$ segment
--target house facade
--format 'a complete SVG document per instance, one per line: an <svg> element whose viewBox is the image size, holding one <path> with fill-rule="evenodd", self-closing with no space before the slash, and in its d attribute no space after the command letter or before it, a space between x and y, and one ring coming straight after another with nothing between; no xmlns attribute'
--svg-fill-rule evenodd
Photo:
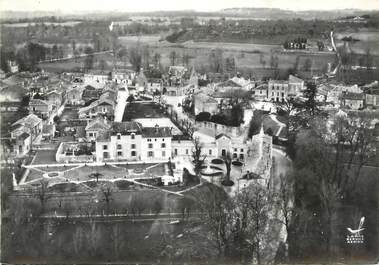
<svg viewBox="0 0 379 265"><path fill-rule="evenodd" d="M88 106L79 109L78 113L80 119L88 118L92 119L100 115L105 115L109 117L113 117L114 113L115 102L113 100L105 98L100 98L100 99L93 102Z"/></svg>
<svg viewBox="0 0 379 265"><path fill-rule="evenodd" d="M365 96L366 106L370 108L378 108L379 106L379 90L377 90L375 91L370 93L366 93Z"/></svg>
<svg viewBox="0 0 379 265"><path fill-rule="evenodd" d="M59 91L55 90L51 91L46 94L46 98L48 102L57 108L58 108L62 105L63 101L63 93Z"/></svg>
<svg viewBox="0 0 379 265"><path fill-rule="evenodd" d="M11 138L15 138L25 132L31 135L31 140L35 140L42 132L43 125L42 120L34 114L29 114L29 115L17 121L11 125Z"/></svg>
<svg viewBox="0 0 379 265"><path fill-rule="evenodd" d="M364 104L365 96L363 93L355 93L345 92L347 93L343 93L341 101L343 107L355 110L358 110L364 108Z"/></svg>
<svg viewBox="0 0 379 265"><path fill-rule="evenodd" d="M81 105L85 102L82 99L83 89L84 91L84 89L78 86L75 86L73 87L67 91L65 95L66 103L72 105Z"/></svg>
<svg viewBox="0 0 379 265"><path fill-rule="evenodd" d="M193 96L194 111L195 115L199 114L201 112L209 112L210 114L214 114L218 112L219 105L218 101L213 98L206 95L202 93L201 93Z"/></svg>
<svg viewBox="0 0 379 265"><path fill-rule="evenodd" d="M287 99L288 97L289 86L288 81L284 80L269 80L268 84L268 88L267 95L268 100L272 101L281 102Z"/></svg>
<svg viewBox="0 0 379 265"><path fill-rule="evenodd" d="M43 119L48 119L52 113L53 111L53 105L49 102L45 100L37 99L31 99L29 103L29 112L32 113L33 113Z"/></svg>
<svg viewBox="0 0 379 265"><path fill-rule="evenodd" d="M261 101L263 101L267 99L268 91L268 86L267 84L264 84L260 85L251 89L254 99Z"/></svg>
<svg viewBox="0 0 379 265"><path fill-rule="evenodd" d="M155 126L154 128L148 127L143 128L141 124L137 122L116 122L112 124L112 129L104 134L98 136L96 140L96 161L154 161L167 161L171 156L171 129L167 127L163 127Z"/></svg>
<svg viewBox="0 0 379 265"><path fill-rule="evenodd" d="M304 81L296 76L290 75L288 79L289 80L269 80L268 84L268 88L267 95L268 100L273 101L279 102L298 96L304 89Z"/></svg>
<svg viewBox="0 0 379 265"><path fill-rule="evenodd" d="M111 126L106 118L98 117L98 118L91 121L88 124L85 128L86 135L86 139L89 141L96 141L97 137L98 136L105 133L106 132L111 128Z"/></svg>

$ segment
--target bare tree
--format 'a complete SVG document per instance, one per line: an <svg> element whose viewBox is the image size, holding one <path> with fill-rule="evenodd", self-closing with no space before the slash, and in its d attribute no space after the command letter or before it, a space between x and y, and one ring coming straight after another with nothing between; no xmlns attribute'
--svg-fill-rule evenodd
<svg viewBox="0 0 379 265"><path fill-rule="evenodd" d="M194 166L194 171L196 176L200 179L201 179L200 173L204 164L206 157L206 155L202 154L202 150L203 146L198 138L195 138L193 142L194 146L193 150L192 151L192 163Z"/></svg>
<svg viewBox="0 0 379 265"><path fill-rule="evenodd" d="M130 48L128 52L128 54L129 60L133 67L136 72L139 72L142 64L142 56L139 44L137 44L137 45Z"/></svg>
<svg viewBox="0 0 379 265"><path fill-rule="evenodd" d="M158 69L161 67L161 55L159 53L155 53L153 57L153 60L155 68Z"/></svg>
<svg viewBox="0 0 379 265"><path fill-rule="evenodd" d="M89 228L86 234L87 239L87 243L89 247L89 251L91 256L95 256L98 251L99 247L99 245L101 238L101 234L99 226L98 228L98 224L95 219L96 218L91 217L90 219L89 217Z"/></svg>
<svg viewBox="0 0 379 265"><path fill-rule="evenodd" d="M236 197L235 202L237 219L236 227L237 239L243 247L245 241L248 245L250 250L247 251L248 255L249 253L254 257L258 264L261 264L264 259L265 248L269 247L271 240L272 232L267 231L269 229L269 216L270 208L272 205L272 198L266 188L257 183L254 183L243 189L241 191Z"/></svg>
<svg viewBox="0 0 379 265"><path fill-rule="evenodd" d="M163 207L163 203L161 199L160 198L156 198L158 199L154 200L153 209L154 213L157 215L162 211Z"/></svg>
<svg viewBox="0 0 379 265"><path fill-rule="evenodd" d="M175 51L171 51L169 55L170 61L172 66L174 66L176 63L177 55Z"/></svg>
<svg viewBox="0 0 379 265"><path fill-rule="evenodd" d="M106 185L102 185L102 188L101 186L100 191L102 195L102 201L105 202L106 208L106 214L109 214L110 208L110 204L112 200L113 202L112 193L113 193L111 185L107 184Z"/></svg>
<svg viewBox="0 0 379 265"><path fill-rule="evenodd" d="M223 185L226 186L230 186L234 185L234 183L230 178L231 169L232 157L229 151L222 157L222 158L224 162L226 169L225 179L222 182Z"/></svg>
<svg viewBox="0 0 379 265"><path fill-rule="evenodd" d="M209 188L206 192L196 195L199 207L202 213L202 218L210 230L211 237L215 243L220 255L228 255L233 234L234 224L234 216L233 211L234 209L232 201L226 194L223 190L217 187L212 185L213 186L206 186Z"/></svg>
<svg viewBox="0 0 379 265"><path fill-rule="evenodd" d="M135 218L137 215L141 215L143 212L147 207L146 200L145 202L144 198L137 194L133 194L133 196L130 203L130 208L131 212L134 216Z"/></svg>
<svg viewBox="0 0 379 265"><path fill-rule="evenodd" d="M109 223L108 230L109 235L112 243L113 251L116 260L117 259L120 257L120 251L123 245L124 245L123 238L122 228L120 224L118 223Z"/></svg>
<svg viewBox="0 0 379 265"><path fill-rule="evenodd" d="M44 180L41 180L39 185L34 192L34 196L38 199L41 205L41 211L42 213L45 211L45 207L47 202L52 196L52 195L48 193L48 181Z"/></svg>
<svg viewBox="0 0 379 265"><path fill-rule="evenodd" d="M75 253L78 255L81 251L83 243L83 240L85 236L83 230L82 226L81 225L77 225L76 227L75 225L75 231L73 234L73 239L72 241Z"/></svg>
<svg viewBox="0 0 379 265"><path fill-rule="evenodd" d="M355 190L357 181L360 176L360 171L362 167L366 162L373 150L372 146L373 130L368 123L363 122L363 118L356 120L349 114L345 117L337 117L331 126L327 126L326 120L321 118L313 119L310 130L305 133L297 141L297 153L302 154L297 159L297 170L306 170L312 174L312 178L316 187L315 191L320 201L322 209L322 226L325 231L323 235L325 240L326 252L328 255L332 255L332 245L334 220L336 217L338 208L344 198L345 198Z"/></svg>
<svg viewBox="0 0 379 265"><path fill-rule="evenodd" d="M290 173L286 175L281 174L279 177L279 188L276 192L276 201L280 212L280 216L279 221L282 222L286 229L287 235L287 240L290 235L291 231L291 220L294 215L295 211L293 198L294 188L294 176Z"/></svg>

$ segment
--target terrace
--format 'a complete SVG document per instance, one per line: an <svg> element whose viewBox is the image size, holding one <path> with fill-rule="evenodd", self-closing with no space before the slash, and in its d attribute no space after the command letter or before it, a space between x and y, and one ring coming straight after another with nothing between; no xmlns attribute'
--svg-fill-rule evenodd
<svg viewBox="0 0 379 265"><path fill-rule="evenodd" d="M57 185L62 186L61 190L65 190L64 185L65 183L69 187L73 187L74 184L89 186L89 188L101 185L103 183L116 183L116 185L124 187L125 181L134 182L134 179L150 179L165 175L167 175L167 167L166 163L162 163L158 164L133 164L111 165L95 166L91 165L73 166L45 166L30 168L29 173L24 181L20 182L19 185L23 186L38 185L43 180L48 181L48 186L51 187ZM75 190L77 188L68 188L71 190Z"/></svg>

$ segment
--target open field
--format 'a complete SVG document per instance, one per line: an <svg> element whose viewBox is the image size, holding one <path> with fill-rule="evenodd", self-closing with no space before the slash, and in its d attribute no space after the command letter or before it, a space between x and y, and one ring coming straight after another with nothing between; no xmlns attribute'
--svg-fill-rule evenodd
<svg viewBox="0 0 379 265"><path fill-rule="evenodd" d="M203 42L196 42L190 41L182 43L169 43L166 41L159 41L160 36L140 37L130 36L130 37L120 37L120 44L128 47L136 45L138 40L140 45L148 45L150 50L151 54L158 53L161 55L161 62L163 66L170 66L170 52L175 51L177 55L177 64L181 64L183 55L189 55L190 59L189 65L193 65L198 69L209 64L209 55L211 51L218 48L222 49L224 58L230 57L234 57L236 62L237 68L253 69L260 68L270 68L271 54L278 57L278 68L285 69L293 68L298 60L298 68L302 68L307 58L312 59L312 69L316 71L326 69L327 63L333 63L335 59L334 53L325 52L321 53L291 52L284 52L281 45L275 45L248 43Z"/></svg>
<svg viewBox="0 0 379 265"><path fill-rule="evenodd" d="M355 53L359 53L364 54L369 49L371 54L379 55L379 30L377 31L371 31L349 32L344 32L338 33L337 32L336 37L338 40L336 45L339 46L343 46L343 42L339 40L344 37L348 37L350 36L355 39L356 39L360 40L354 43L350 43L350 47Z"/></svg>
<svg viewBox="0 0 379 265"><path fill-rule="evenodd" d="M51 62L44 62L37 65L46 71L51 72L58 72L56 73L75 71L84 71L84 62L86 57L80 57L78 58L72 58ZM104 71L111 71L113 68L113 64L114 60L113 56L109 53L105 53L101 54L97 54L93 55L94 59L93 64L93 69L100 69L100 63L102 60L105 61L104 67ZM119 66L123 66L123 62L119 62Z"/></svg>
<svg viewBox="0 0 379 265"><path fill-rule="evenodd" d="M271 55L278 57L278 68L283 71L293 68L297 66L299 70L303 70L305 63L308 59L312 62L311 69L315 72L325 71L329 62L333 64L336 60L336 56L333 52L289 51L284 51L279 44L236 43L220 42L197 42L189 41L182 43L170 43L166 41L161 41L162 35L143 35L141 36L127 36L119 37L119 43L128 49L133 46L140 45L148 45L151 56L157 53L161 55L161 63L163 67L171 66L170 53L174 51L177 55L175 64L183 64L183 55L189 56L189 66L195 66L196 69L201 69L209 65L209 55L212 50L219 48L223 50L223 58L234 57L236 63L237 69L253 72L259 69L266 69L270 70ZM345 33L363 40L350 45L353 51L359 53L364 53L368 47L373 54L379 54L379 49L377 51L379 34L378 32L360 32L353 34ZM57 72L77 70L82 70L84 65L84 58L79 58L75 59L69 59L62 61L46 63L39 64L43 69ZM94 68L99 69L101 59L106 62L105 69L111 71L115 62L118 68L131 67L130 64L113 58L111 54L94 55ZM344 33L336 33L337 39L346 34ZM337 45L341 45L342 41L337 41ZM379 61L379 58L375 57L374 62Z"/></svg>

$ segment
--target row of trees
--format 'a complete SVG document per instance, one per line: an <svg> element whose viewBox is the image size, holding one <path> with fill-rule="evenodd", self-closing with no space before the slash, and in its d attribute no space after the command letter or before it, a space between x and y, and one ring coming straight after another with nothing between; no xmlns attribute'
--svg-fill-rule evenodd
<svg viewBox="0 0 379 265"><path fill-rule="evenodd" d="M209 70L214 73L236 73L237 71L237 66L235 60L235 58L230 56L225 58L224 59L224 54L222 49L218 48L216 49L211 51L209 55Z"/></svg>

